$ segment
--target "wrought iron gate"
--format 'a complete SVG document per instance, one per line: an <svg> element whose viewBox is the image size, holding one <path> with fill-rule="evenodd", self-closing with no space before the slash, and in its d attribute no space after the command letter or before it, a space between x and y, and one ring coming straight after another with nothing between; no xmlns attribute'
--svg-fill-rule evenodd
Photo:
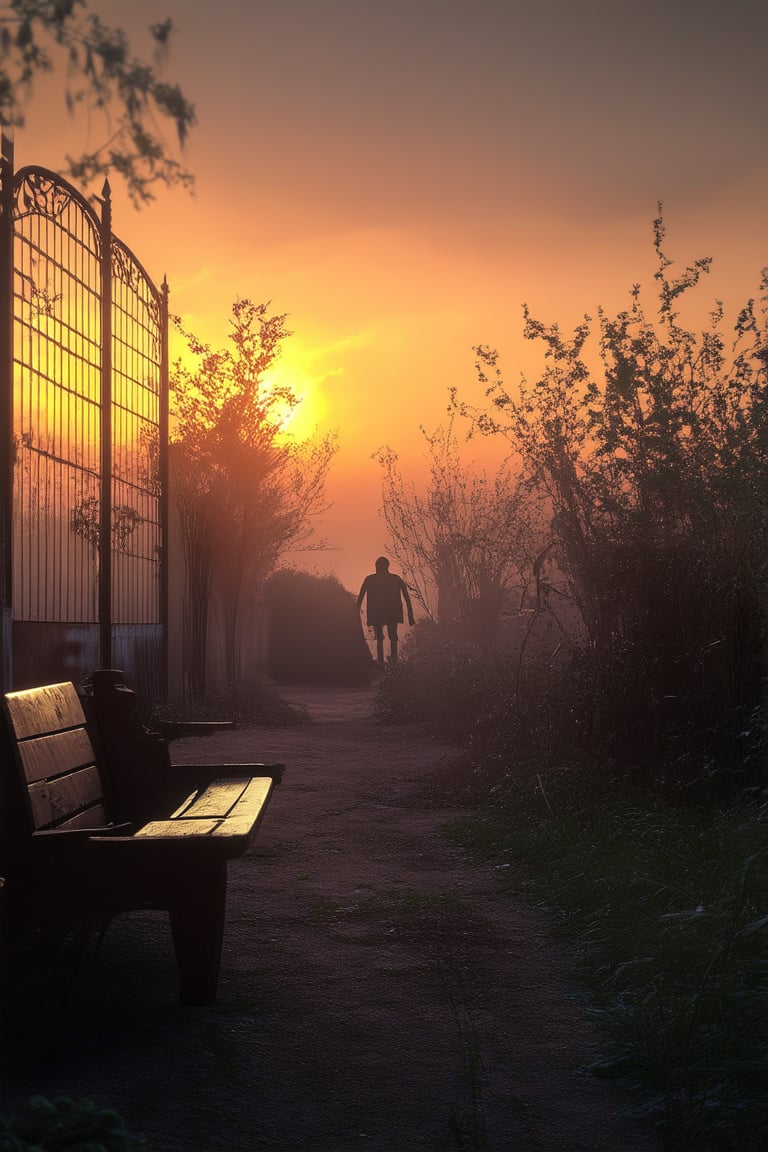
<svg viewBox="0 0 768 1152"><path fill-rule="evenodd" d="M167 285L157 288L131 251L112 234L110 191L106 183L98 211L70 184L45 168L27 167L14 174L12 146L3 138L0 234L0 431L4 496L2 504L3 683L16 688L57 679L79 679L97 667L123 667L143 696L163 696L167 661Z"/></svg>

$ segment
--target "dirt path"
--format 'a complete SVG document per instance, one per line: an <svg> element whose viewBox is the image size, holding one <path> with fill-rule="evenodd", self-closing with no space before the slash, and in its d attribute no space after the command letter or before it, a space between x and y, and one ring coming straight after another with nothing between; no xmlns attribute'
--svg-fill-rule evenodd
<svg viewBox="0 0 768 1152"><path fill-rule="evenodd" d="M616 1088L583 1072L594 1042L543 922L535 912L498 894L495 870L471 865L440 831L458 812L424 804L423 778L453 755L412 728L379 726L372 717L369 693L293 691L285 695L306 704L315 722L295 729L244 731L173 745L177 762L284 760L289 768L250 854L232 866L220 998L212 1009L178 1009L169 935L163 918L139 914L113 924L99 954L86 962L68 1031L51 1043L50 1061L42 1063L33 1044L18 1043L10 1086L11 1094L68 1092L115 1108L151 1152L249 1152L260 1149L315 1152L436 1152L480 1148L495 1152L649 1152L660 1146L619 1115L627 1101Z"/></svg>

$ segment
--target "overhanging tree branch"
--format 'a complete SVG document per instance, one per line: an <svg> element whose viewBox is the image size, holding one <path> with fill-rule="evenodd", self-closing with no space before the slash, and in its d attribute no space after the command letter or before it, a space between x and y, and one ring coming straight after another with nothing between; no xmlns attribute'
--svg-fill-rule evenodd
<svg viewBox="0 0 768 1152"><path fill-rule="evenodd" d="M133 55L125 31L107 25L89 9L89 0L13 0L0 6L0 124L23 127L26 107L38 77L59 67L66 71L63 98L73 116L81 110L98 114L104 124L104 139L97 147L67 158L69 176L87 185L100 176L118 174L124 181L130 197L137 206L153 200L156 184L191 186L193 177L172 153L163 136L163 123L173 127L178 147L182 150L196 118L194 108L177 85L164 80L161 69L174 29L170 19L155 23L148 29L155 47L155 61L151 64Z"/></svg>

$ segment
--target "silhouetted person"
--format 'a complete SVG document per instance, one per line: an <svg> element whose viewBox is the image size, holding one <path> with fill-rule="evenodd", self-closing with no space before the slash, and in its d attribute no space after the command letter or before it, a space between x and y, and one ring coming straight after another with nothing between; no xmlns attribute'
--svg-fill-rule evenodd
<svg viewBox="0 0 768 1152"><path fill-rule="evenodd" d="M389 560L380 556L375 563L376 572L365 577L357 600L358 610L361 606L364 598L367 598L366 608L367 624L373 628L376 640L377 662L380 667L384 665L384 630L386 627L390 648L390 663L396 664L398 654L398 623L403 622L403 602L405 603L409 626L414 624L413 610L407 586L401 577L389 572Z"/></svg>

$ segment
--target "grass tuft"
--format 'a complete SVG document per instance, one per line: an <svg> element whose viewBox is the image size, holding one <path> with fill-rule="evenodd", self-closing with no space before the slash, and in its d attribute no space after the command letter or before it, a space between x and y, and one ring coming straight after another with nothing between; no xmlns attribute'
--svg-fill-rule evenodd
<svg viewBox="0 0 768 1152"><path fill-rule="evenodd" d="M577 971L591 990L592 1011L606 1041L603 1055L593 1069L597 1074L620 1078L642 1092L643 1110L664 1133L665 1149L704 1152L756 1152L768 1146L768 829L768 808L745 801L726 810L673 808L651 799L597 791L581 769L559 769L499 788L492 803L471 821L454 829L454 836L480 854L515 866L504 870L518 889L548 909L559 932L574 943Z"/></svg>

